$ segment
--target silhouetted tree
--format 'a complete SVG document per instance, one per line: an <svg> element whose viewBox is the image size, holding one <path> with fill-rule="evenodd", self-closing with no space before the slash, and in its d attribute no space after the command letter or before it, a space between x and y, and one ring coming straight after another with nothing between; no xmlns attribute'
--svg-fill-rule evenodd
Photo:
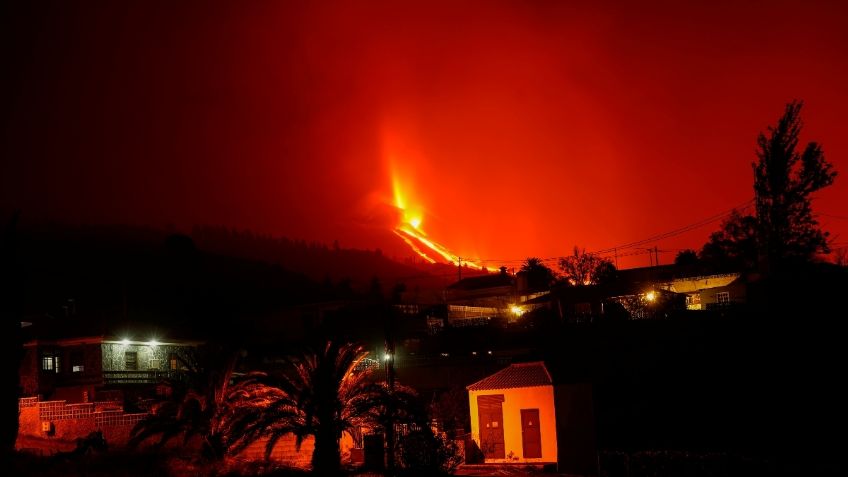
<svg viewBox="0 0 848 477"><path fill-rule="evenodd" d="M312 462L314 475L337 475L340 470L340 453L339 440L343 432L364 424L368 420L363 410L368 402L374 402L373 389L367 381L370 373L366 370L358 370L357 366L368 353L360 346L335 342L328 342L319 348L310 350L293 360L291 368L279 376L255 374L233 387L222 422L226 432L228 449L238 452L257 440L267 437L266 456L270 455L276 443L286 434L295 434L298 448L306 436L315 438Z"/></svg>
<svg viewBox="0 0 848 477"><path fill-rule="evenodd" d="M698 256L696 251L691 249L685 249L678 252L675 257L674 264L678 266L692 266L698 264Z"/></svg>
<svg viewBox="0 0 848 477"><path fill-rule="evenodd" d="M552 270L544 264L540 258L534 257L529 257L524 262L519 272L526 276L528 287L534 290L539 290L547 288L554 282L555 276Z"/></svg>
<svg viewBox="0 0 848 477"><path fill-rule="evenodd" d="M803 102L793 101L786 106L784 114L778 121L777 125L768 127L767 133L761 133L758 138L758 161L753 163L757 226L756 230L759 247L759 258L765 268L780 267L786 263L809 261L815 254L828 252L827 233L822 231L812 214L811 194L833 183L836 173L825 159L820 144L809 142L800 153L797 149L802 123L800 117Z"/></svg>
<svg viewBox="0 0 848 477"><path fill-rule="evenodd" d="M572 255L560 259L559 266L562 278L567 283L574 286L590 285L602 283L610 281L614 278L617 272L612 262L607 259L588 253L583 248L582 250L575 246Z"/></svg>
<svg viewBox="0 0 848 477"><path fill-rule="evenodd" d="M734 268L752 269L756 264L757 254L757 243L756 239L757 221L755 217L750 215L743 215L735 209L722 224L719 230L712 233L700 252L700 258L705 262L715 268L721 269Z"/></svg>
<svg viewBox="0 0 848 477"><path fill-rule="evenodd" d="M413 425L424 426L428 425L426 412L418 401L416 392L410 387L397 383L392 377L392 382L388 381L370 384L365 388L361 398L353 402L354 414L365 424L375 431L382 431L386 438L386 471L390 476L394 471L396 466L399 443L395 431L395 425Z"/></svg>
<svg viewBox="0 0 848 477"><path fill-rule="evenodd" d="M238 356L238 351L230 346L204 345L195 356L191 356L181 359L186 369L181 377L170 380L164 384L170 387L170 398L156 405L150 415L135 426L131 432L130 445L135 446L147 440L157 439L156 446L161 447L174 438L181 436L184 444L196 436L202 439L202 450L205 456L215 459L223 457L225 449L220 414L225 397L229 395L228 389Z"/></svg>
<svg viewBox="0 0 848 477"><path fill-rule="evenodd" d="M438 394L431 405L431 415L441 423L446 433L451 437L456 437L456 430L464 431L469 428L469 404L466 388L456 386Z"/></svg>

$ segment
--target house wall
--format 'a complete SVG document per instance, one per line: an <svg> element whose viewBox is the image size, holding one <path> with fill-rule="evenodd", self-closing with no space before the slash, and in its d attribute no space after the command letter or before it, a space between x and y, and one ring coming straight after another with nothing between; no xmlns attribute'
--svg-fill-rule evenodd
<svg viewBox="0 0 848 477"><path fill-rule="evenodd" d="M526 463L552 463L557 461L558 450L556 428L556 418L554 404L554 390L552 385L532 387L475 391L469 391L469 402L472 438L480 447L480 433L477 397L483 395L496 395L501 394L505 397L502 404L504 437L506 459L486 459L486 462L499 463L507 462ZM542 445L542 458L524 458L521 421L521 409L539 409L540 429Z"/></svg>
<svg viewBox="0 0 848 477"><path fill-rule="evenodd" d="M62 344L30 345L25 346L24 356L20 368L20 381L23 396L30 397L35 396L55 400L66 400L73 403L91 401L94 397L96 387L102 383L101 368L102 364L100 344L96 343L77 342L72 344ZM42 357L46 352L58 353L59 361L58 370L42 370ZM83 366L75 373L74 366Z"/></svg>
<svg viewBox="0 0 848 477"><path fill-rule="evenodd" d="M125 352L137 352L137 370L140 371L150 370L150 363L151 359L159 359L159 370L167 370L169 365L168 360L170 354L174 353L184 357L187 347L183 346L168 344L159 344L155 346L143 344L102 343L102 371L126 371L125 362Z"/></svg>
<svg viewBox="0 0 848 477"><path fill-rule="evenodd" d="M296 442L296 438L294 434L287 434L277 441L270 455L271 461L302 469L311 469L311 462L314 449L314 437L310 436L305 437L298 449ZM251 444L236 456L241 459L259 461L264 461L268 438L261 438ZM354 446L352 437L345 432L339 442L342 459L342 463L351 463L351 450Z"/></svg>
<svg viewBox="0 0 848 477"><path fill-rule="evenodd" d="M28 346L24 348L24 352L20 367L20 382L22 397L36 396L39 392L39 377L40 363L37 348L33 346Z"/></svg>
<svg viewBox="0 0 848 477"><path fill-rule="evenodd" d="M707 306L716 304L718 303L717 296L718 293L727 292L729 295L729 299L730 303L742 303L746 302L747 287L741 280L736 280L736 281L726 286L719 287L701 290L700 293L702 307L706 308Z"/></svg>

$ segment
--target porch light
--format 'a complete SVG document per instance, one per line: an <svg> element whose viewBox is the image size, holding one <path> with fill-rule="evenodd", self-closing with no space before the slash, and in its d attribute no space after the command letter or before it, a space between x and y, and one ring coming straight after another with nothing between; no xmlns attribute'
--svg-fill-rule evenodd
<svg viewBox="0 0 848 477"><path fill-rule="evenodd" d="M515 305L510 305L510 310L513 314L517 316L521 316L524 312L524 310L521 306Z"/></svg>
<svg viewBox="0 0 848 477"><path fill-rule="evenodd" d="M129 345L130 344L130 340L127 338L125 338L121 340L121 344L125 346Z"/></svg>
<svg viewBox="0 0 848 477"><path fill-rule="evenodd" d="M149 346L154 347L159 345L160 343L154 339L151 339L148 343Z"/></svg>

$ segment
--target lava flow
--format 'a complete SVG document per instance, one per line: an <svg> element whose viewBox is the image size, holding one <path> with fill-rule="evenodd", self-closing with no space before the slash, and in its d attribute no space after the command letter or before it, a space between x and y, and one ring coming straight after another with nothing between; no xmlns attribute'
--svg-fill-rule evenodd
<svg viewBox="0 0 848 477"><path fill-rule="evenodd" d="M484 268L479 263L462 258L443 245L429 238L422 228L423 214L422 210L408 204L397 177L393 177L393 183L395 206L400 212L399 222L393 230L414 252L430 263L438 263L442 260L458 266L467 266L474 269L480 270Z"/></svg>

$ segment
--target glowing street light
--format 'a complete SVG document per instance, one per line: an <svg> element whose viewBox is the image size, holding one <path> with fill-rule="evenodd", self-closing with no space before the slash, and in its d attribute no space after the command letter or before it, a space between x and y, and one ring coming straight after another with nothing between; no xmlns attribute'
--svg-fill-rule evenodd
<svg viewBox="0 0 848 477"><path fill-rule="evenodd" d="M130 340L127 338L125 338L121 340L121 344L125 346L129 345L130 344Z"/></svg>
<svg viewBox="0 0 848 477"><path fill-rule="evenodd" d="M392 359L392 355L390 353L386 353L385 355L384 353L384 360L386 361L390 361Z"/></svg>
<svg viewBox="0 0 848 477"><path fill-rule="evenodd" d="M160 343L154 339L151 339L148 343L149 346L154 347L159 345Z"/></svg>
<svg viewBox="0 0 848 477"><path fill-rule="evenodd" d="M645 299L649 302L653 302L657 299L657 295L655 291L650 291L645 294Z"/></svg>
<svg viewBox="0 0 848 477"><path fill-rule="evenodd" d="M510 305L510 310L515 316L519 316L523 315L524 311L525 310L521 307L517 305Z"/></svg>

